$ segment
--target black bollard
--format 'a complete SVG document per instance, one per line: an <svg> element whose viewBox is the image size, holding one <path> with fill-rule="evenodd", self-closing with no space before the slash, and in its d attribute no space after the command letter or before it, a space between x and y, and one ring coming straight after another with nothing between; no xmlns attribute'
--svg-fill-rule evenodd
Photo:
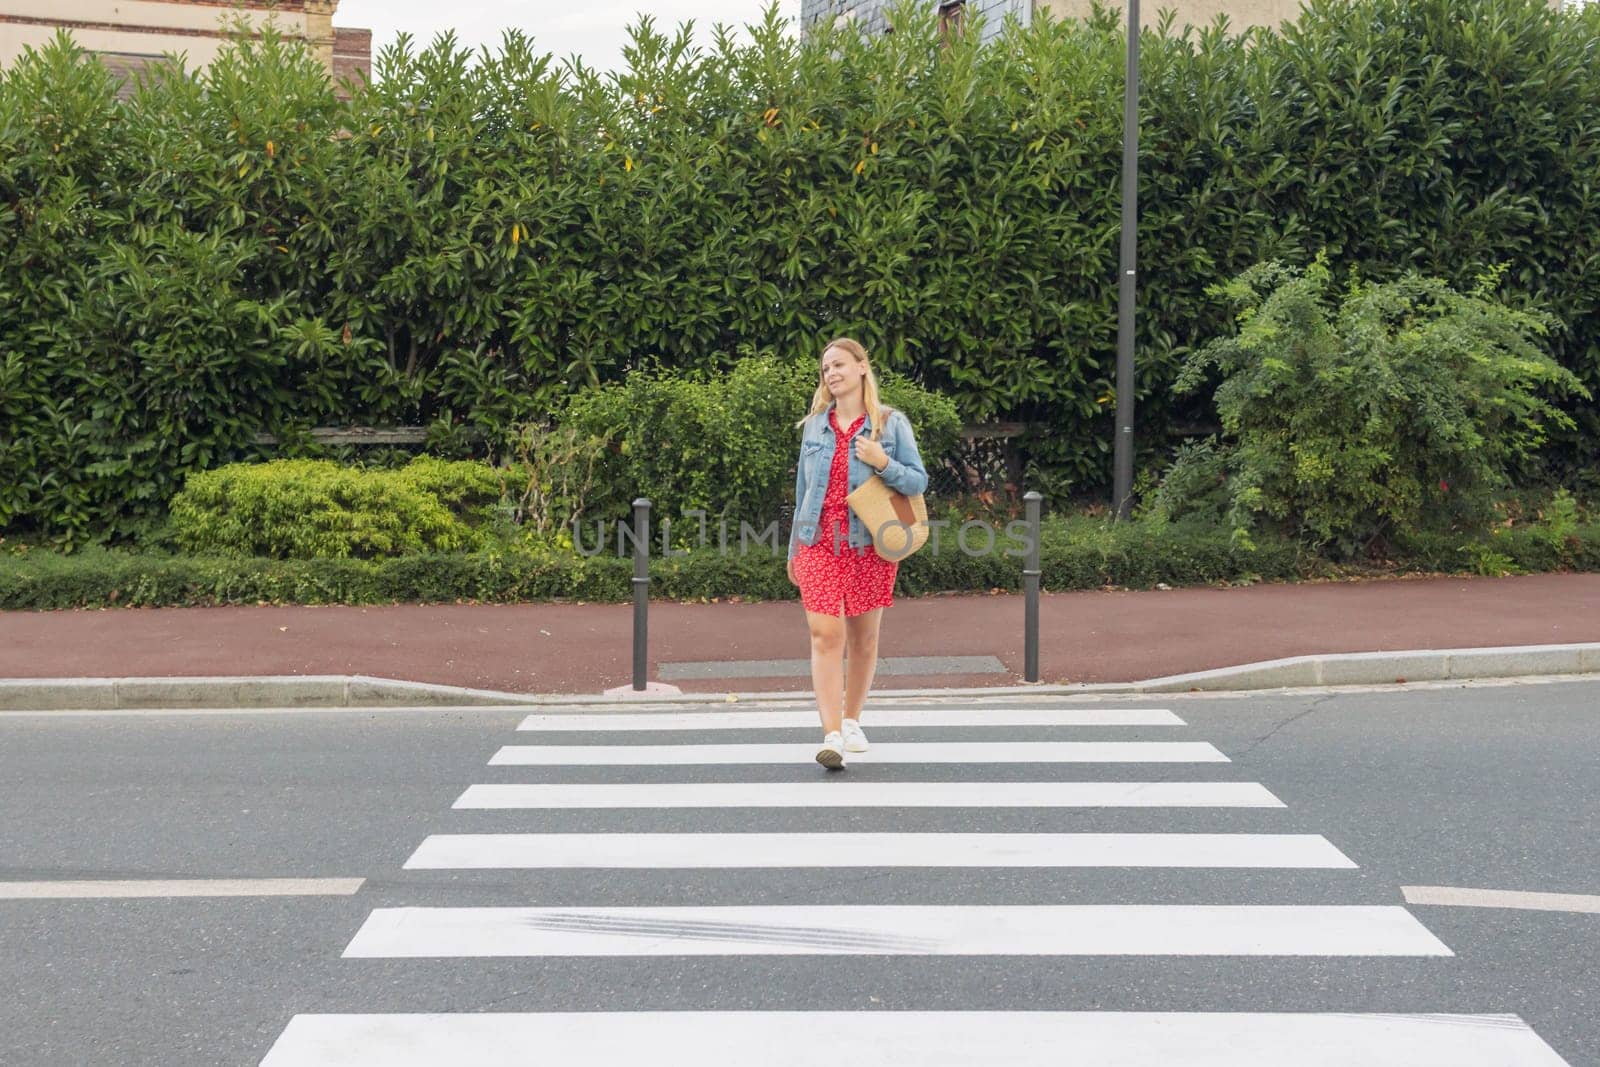
<svg viewBox="0 0 1600 1067"><path fill-rule="evenodd" d="M634 575L632 580L634 599L633 655L632 687L635 692L643 692L647 686L648 627L647 621L648 599L649 512L651 504L647 497L634 499Z"/></svg>
<svg viewBox="0 0 1600 1067"><path fill-rule="evenodd" d="M1025 681L1032 683L1039 681L1039 616L1040 566L1040 512L1042 495L1034 490L1024 494L1027 521L1031 540L1023 574L1025 597Z"/></svg>

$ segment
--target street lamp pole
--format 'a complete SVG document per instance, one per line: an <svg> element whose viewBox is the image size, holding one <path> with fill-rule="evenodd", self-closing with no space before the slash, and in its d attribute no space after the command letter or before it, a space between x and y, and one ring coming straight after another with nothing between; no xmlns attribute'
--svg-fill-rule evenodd
<svg viewBox="0 0 1600 1067"><path fill-rule="evenodd" d="M1114 513L1118 519L1127 518L1131 512L1134 429L1134 351L1138 137L1139 31L1139 0L1127 0L1127 56L1126 60L1118 314L1118 342L1114 454Z"/></svg>

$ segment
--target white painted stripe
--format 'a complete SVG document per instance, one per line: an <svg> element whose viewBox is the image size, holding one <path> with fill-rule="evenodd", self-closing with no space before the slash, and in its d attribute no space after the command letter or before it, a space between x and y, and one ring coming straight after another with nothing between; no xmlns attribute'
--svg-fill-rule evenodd
<svg viewBox="0 0 1600 1067"><path fill-rule="evenodd" d="M285 879L193 879L165 880L99 880L0 882L0 899L57 899L290 896L349 895L356 893L364 882L361 878Z"/></svg>
<svg viewBox="0 0 1600 1067"><path fill-rule="evenodd" d="M839 782L818 777L815 781L784 783L504 784L471 785L454 804L455 809L761 808L956 807L996 808L1123 807L1282 808L1284 804L1260 784L1251 782Z"/></svg>
<svg viewBox="0 0 1600 1067"><path fill-rule="evenodd" d="M405 864L406 869L686 868L995 867L1110 867L1355 869L1356 865L1321 835L1239 834L813 833L734 833L472 834L428 836Z"/></svg>
<svg viewBox="0 0 1600 1067"><path fill-rule="evenodd" d="M1057 709L975 708L929 708L869 709L862 719L863 727L954 726L1182 726L1183 720L1165 709L1109 708ZM604 713L549 713L528 715L517 729L523 731L659 731L771 728L820 728L815 710L745 711L720 712Z"/></svg>
<svg viewBox="0 0 1600 1067"><path fill-rule="evenodd" d="M1403 886L1402 891L1406 902L1414 904L1537 910L1600 914L1600 895L1595 895L1422 886Z"/></svg>
<svg viewBox="0 0 1600 1067"><path fill-rule="evenodd" d="M368 1015L296 1015L260 1067L525 1067L573 1064L695 1063L701 1067L740 1067L758 1061L765 1067L838 1067L839 1063L903 1067L970 1067L974 1064L1004 1064L1010 1067L1060 1067L1067 1062L1119 1067L1448 1067L1565 1067L1565 1062L1516 1015L1242 1013L829 1011L821 1025L818 1012L678 1012L473 1013Z"/></svg>
<svg viewBox="0 0 1600 1067"><path fill-rule="evenodd" d="M342 955L347 958L610 956L834 955L1448 956L1453 954L1402 906L1182 905L852 906L847 909L749 905L670 907L542 907L375 908Z"/></svg>
<svg viewBox="0 0 1600 1067"><path fill-rule="evenodd" d="M1049 742L959 742L875 743L869 752L849 754L850 762L885 764L944 763L981 764L1040 763L1196 763L1229 762L1227 757L1208 742L1053 741ZM551 766L591 766L812 764L818 746L814 743L744 744L602 745L544 745L504 746L491 758L490 765Z"/></svg>

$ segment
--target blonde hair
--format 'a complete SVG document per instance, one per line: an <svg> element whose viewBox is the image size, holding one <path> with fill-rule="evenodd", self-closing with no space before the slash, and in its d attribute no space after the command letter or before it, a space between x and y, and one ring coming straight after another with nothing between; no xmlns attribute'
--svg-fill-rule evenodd
<svg viewBox="0 0 1600 1067"><path fill-rule="evenodd" d="M827 409L833 398L822 377L821 360L831 348L839 348L847 352L859 363L866 365L866 373L863 380L863 406L869 414L872 427L870 439L877 441L883 431L885 413L892 410L881 404L877 382L870 363L866 349L857 341L848 337L838 337L825 344L819 357L818 384L807 415L795 424L796 428L803 427L809 419Z"/></svg>

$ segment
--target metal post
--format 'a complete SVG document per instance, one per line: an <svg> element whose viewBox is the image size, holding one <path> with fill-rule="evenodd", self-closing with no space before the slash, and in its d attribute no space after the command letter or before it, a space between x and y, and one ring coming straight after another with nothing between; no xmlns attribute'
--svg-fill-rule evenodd
<svg viewBox="0 0 1600 1067"><path fill-rule="evenodd" d="M1039 682L1039 616L1040 566L1040 514L1042 495L1035 491L1029 491L1024 496L1026 515L1031 541L1023 572L1025 597L1025 682Z"/></svg>
<svg viewBox="0 0 1600 1067"><path fill-rule="evenodd" d="M1116 433L1114 443L1114 514L1119 519L1126 519L1131 511L1134 428L1134 353L1138 140L1139 47L1139 0L1127 0L1128 14L1122 185L1116 402Z"/></svg>
<svg viewBox="0 0 1600 1067"><path fill-rule="evenodd" d="M633 500L634 518L634 574L632 581L634 601L633 652L632 689L641 693L647 686L648 627L647 622L648 598L649 511L651 504L649 499L641 497Z"/></svg>

